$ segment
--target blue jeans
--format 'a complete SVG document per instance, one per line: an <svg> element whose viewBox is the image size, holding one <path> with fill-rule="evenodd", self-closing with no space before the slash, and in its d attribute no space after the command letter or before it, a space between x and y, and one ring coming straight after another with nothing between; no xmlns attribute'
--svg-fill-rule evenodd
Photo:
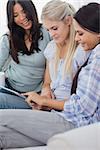
<svg viewBox="0 0 100 150"><path fill-rule="evenodd" d="M18 96L8 94L0 92L0 109L31 109L31 107L26 103L28 102L24 101L26 100Z"/></svg>

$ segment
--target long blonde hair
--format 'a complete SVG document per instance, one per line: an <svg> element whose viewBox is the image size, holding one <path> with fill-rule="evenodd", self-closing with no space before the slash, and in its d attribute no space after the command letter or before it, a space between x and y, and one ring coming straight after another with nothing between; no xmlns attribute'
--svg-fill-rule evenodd
<svg viewBox="0 0 100 150"><path fill-rule="evenodd" d="M73 16L75 12L75 10L72 5L64 1L58 0L52 0L50 1L43 7L41 17L42 21L46 19L48 19L54 21L64 21L65 17L68 16L74 17ZM66 73L71 73L72 71L72 61L74 53L76 49L76 43L74 39L75 37L75 31L73 26L73 22L70 27L69 38L69 43L64 47L67 48L65 57L64 62L63 76L65 76ZM57 71L57 66L60 59L60 52L61 46L60 44L56 44L57 51L56 52L54 62L55 77L56 77Z"/></svg>

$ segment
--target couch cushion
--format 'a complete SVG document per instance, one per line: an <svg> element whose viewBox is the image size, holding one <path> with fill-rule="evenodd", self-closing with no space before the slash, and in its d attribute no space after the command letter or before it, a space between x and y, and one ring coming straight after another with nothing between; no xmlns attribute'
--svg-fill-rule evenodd
<svg viewBox="0 0 100 150"><path fill-rule="evenodd" d="M64 132L66 133L56 135L51 138L48 142L48 150L100 150L100 122L98 123L97 123L90 125L86 126L71 130L72 131Z"/></svg>

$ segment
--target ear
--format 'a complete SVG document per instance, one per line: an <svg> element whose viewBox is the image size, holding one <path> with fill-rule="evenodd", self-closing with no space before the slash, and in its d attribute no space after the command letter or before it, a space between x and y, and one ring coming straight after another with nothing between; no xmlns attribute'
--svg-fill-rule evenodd
<svg viewBox="0 0 100 150"><path fill-rule="evenodd" d="M64 20L64 21L69 27L72 23L72 17L70 16L66 16Z"/></svg>

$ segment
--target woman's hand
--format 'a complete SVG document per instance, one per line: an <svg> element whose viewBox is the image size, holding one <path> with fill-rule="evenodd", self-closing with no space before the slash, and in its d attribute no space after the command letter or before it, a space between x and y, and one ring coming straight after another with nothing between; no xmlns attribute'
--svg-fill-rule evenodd
<svg viewBox="0 0 100 150"><path fill-rule="evenodd" d="M42 106L45 106L45 102L48 98L45 96L41 96L35 92L29 92L25 93L22 95L27 96L26 101L29 105L30 106L33 108L37 109L41 109Z"/></svg>
<svg viewBox="0 0 100 150"><path fill-rule="evenodd" d="M41 110L42 108L42 107L35 103L31 103L33 104L30 104L33 110L36 109L37 110Z"/></svg>
<svg viewBox="0 0 100 150"><path fill-rule="evenodd" d="M41 94L41 96L46 96L48 98L55 99L55 97L49 85L47 86L46 86L42 89Z"/></svg>
<svg viewBox="0 0 100 150"><path fill-rule="evenodd" d="M38 94L35 92L29 92L25 93L22 95L27 96L26 101L32 108L35 108L44 110L44 108L54 109L57 110L61 110L62 111L64 107L64 104L67 99L61 100L61 101L54 99L47 98L47 96L42 96Z"/></svg>

